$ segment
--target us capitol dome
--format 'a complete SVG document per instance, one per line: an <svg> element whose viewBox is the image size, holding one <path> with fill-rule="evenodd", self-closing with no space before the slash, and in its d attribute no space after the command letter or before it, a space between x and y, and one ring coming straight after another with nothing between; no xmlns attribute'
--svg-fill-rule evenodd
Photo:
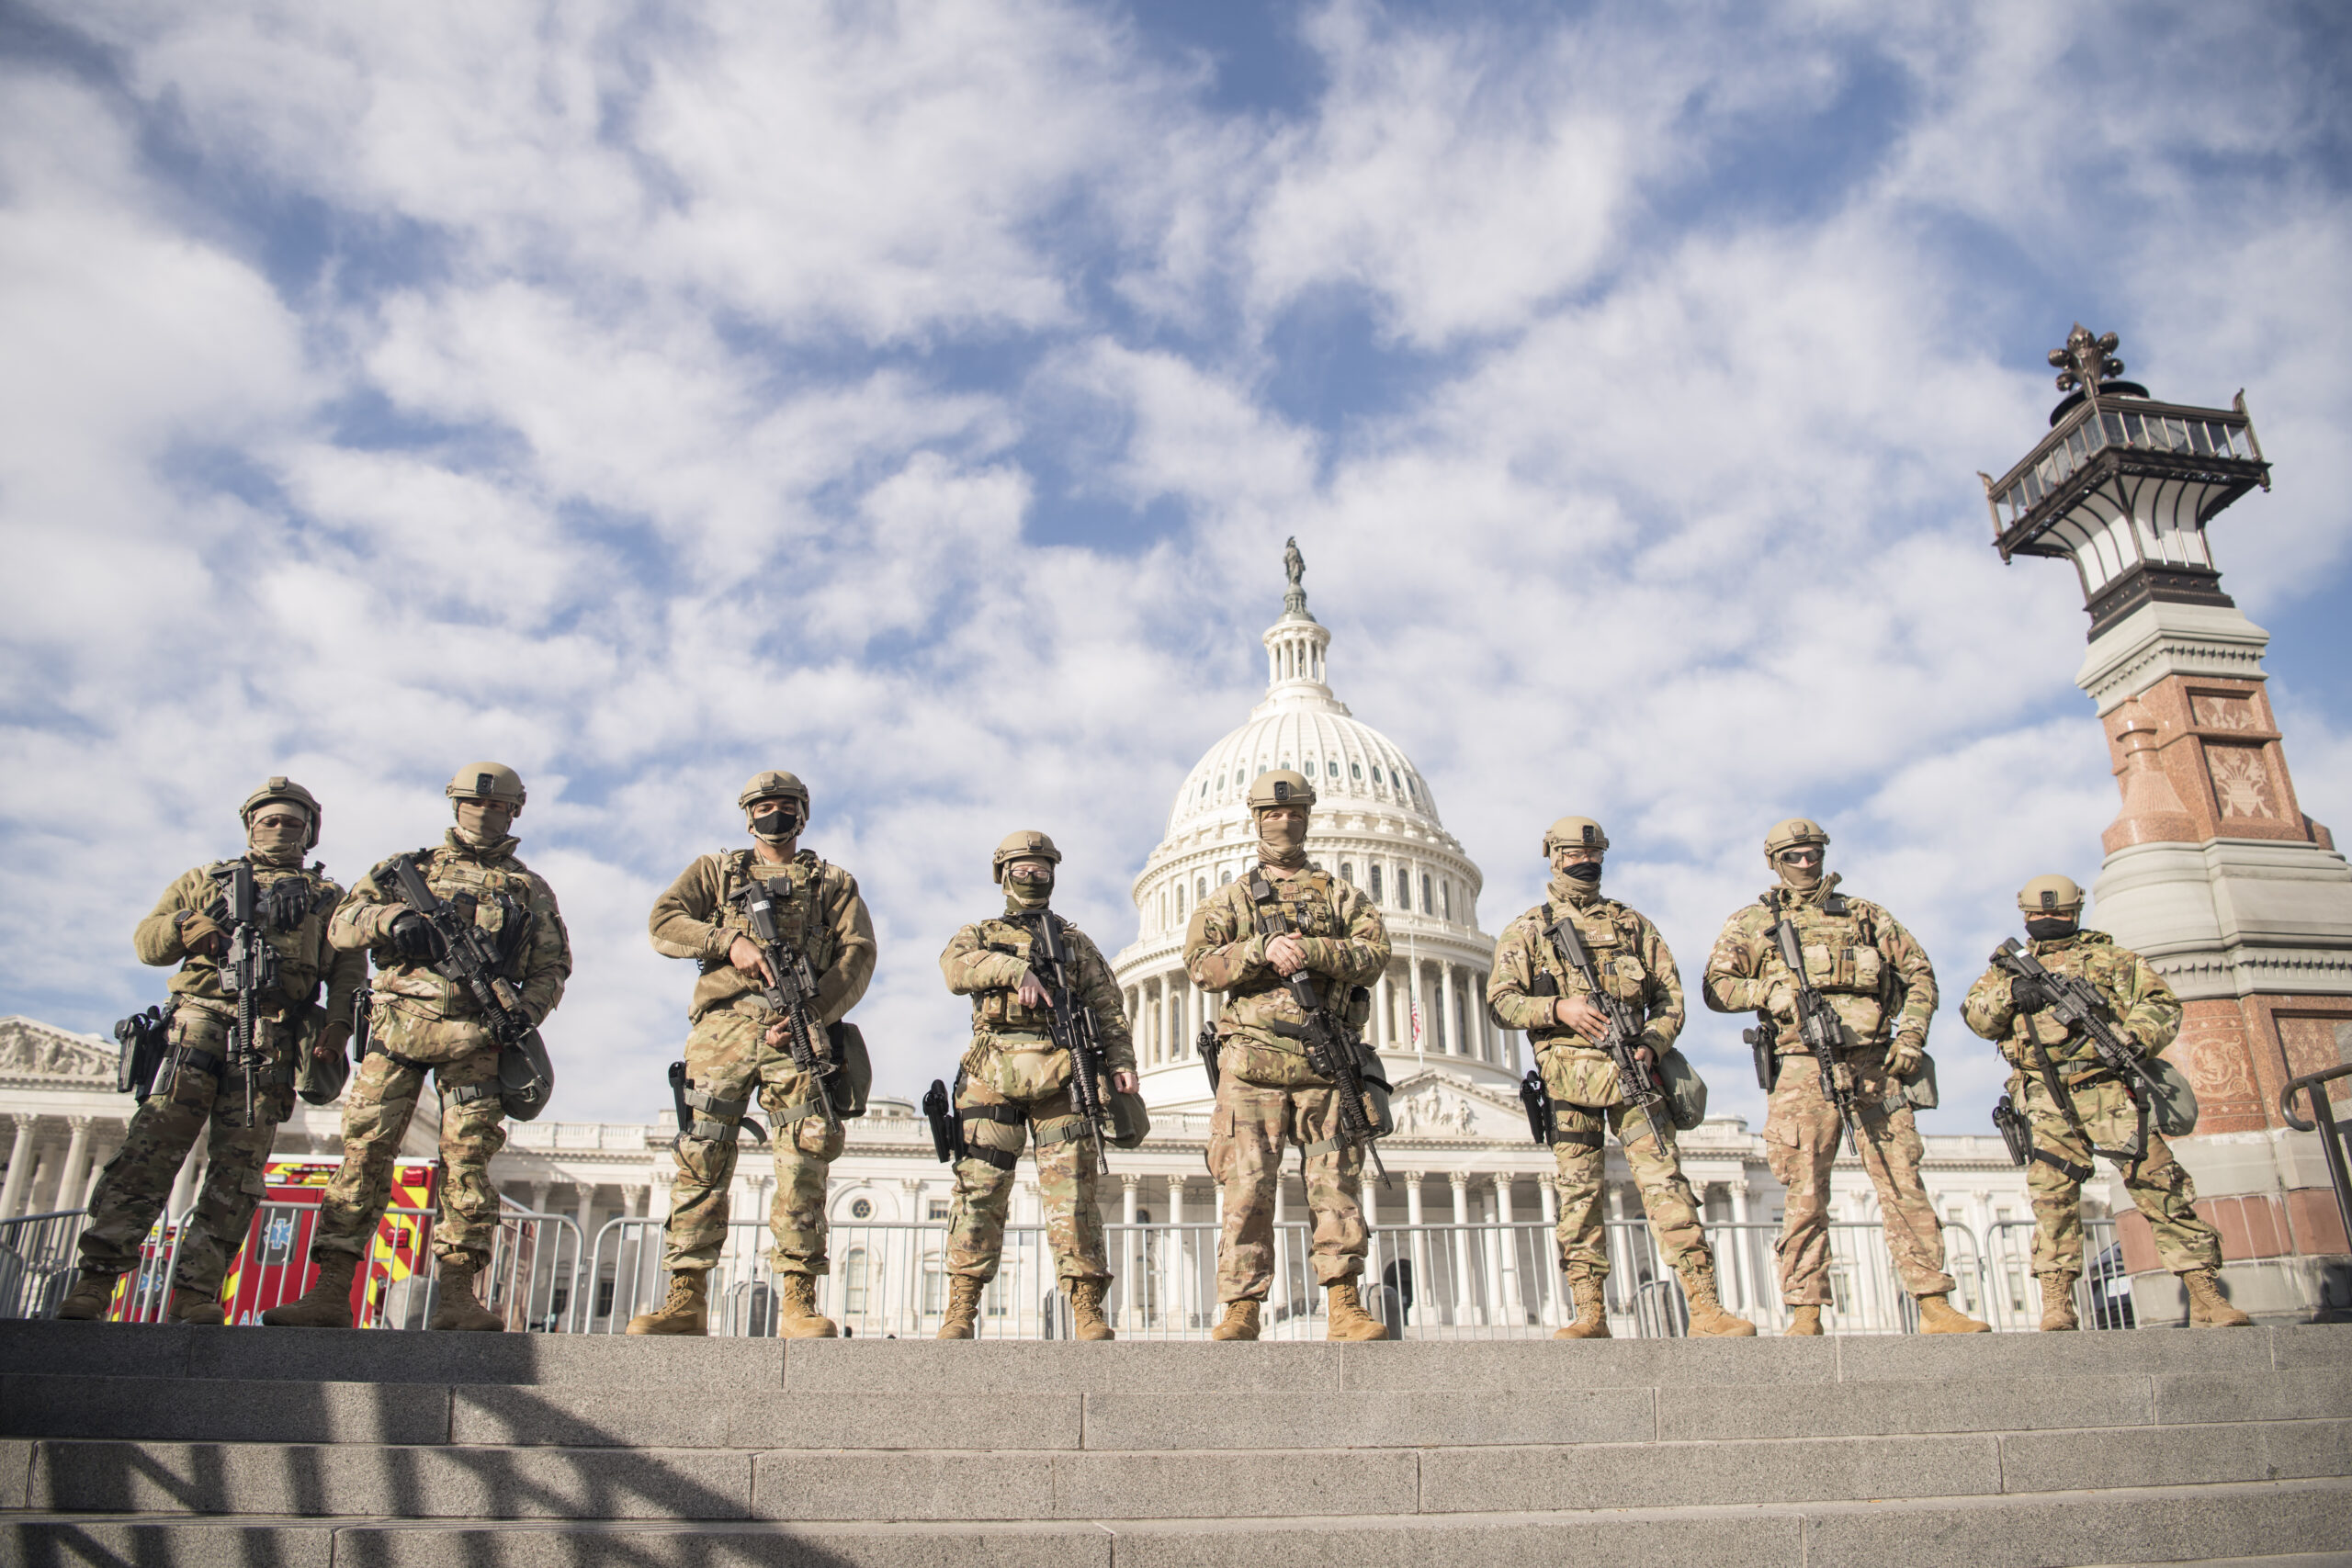
<svg viewBox="0 0 2352 1568"><path fill-rule="evenodd" d="M1365 1032L1387 1065L1401 1122L1476 1113L1463 1099L1408 1094L1408 1083L1436 1075L1507 1115L1515 1106L1520 1038L1491 1022L1483 996L1496 942L1479 929L1476 906L1484 877L1442 822L1426 781L1401 748L1340 702L1329 683L1329 631L1309 614L1295 546L1283 614L1261 635L1268 660L1268 692L1245 722L1211 746L1178 788L1165 835L1132 885L1140 932L1112 964L1133 1024L1143 1094L1155 1112L1206 1112L1214 1103L1195 1038L1223 1000L1194 987L1183 970L1182 947L1189 917L1214 886L1231 882L1257 863L1258 842L1246 802L1250 781L1272 769L1297 769L1317 790L1306 846L1311 862L1365 892L1381 910L1393 944L1391 965L1374 988L1373 1018Z"/></svg>

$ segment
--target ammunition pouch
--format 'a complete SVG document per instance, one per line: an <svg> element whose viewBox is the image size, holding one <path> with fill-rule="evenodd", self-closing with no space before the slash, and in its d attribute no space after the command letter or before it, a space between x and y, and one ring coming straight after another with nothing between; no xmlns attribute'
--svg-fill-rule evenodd
<svg viewBox="0 0 2352 1568"><path fill-rule="evenodd" d="M1705 1119L1708 1096L1707 1087L1687 1057L1679 1050L1669 1049L1660 1054L1656 1070L1660 1088L1666 1097L1668 1119L1678 1132L1688 1132L1700 1126Z"/></svg>
<svg viewBox="0 0 2352 1568"><path fill-rule="evenodd" d="M118 1021L113 1032L121 1047L118 1069L118 1091L132 1093L135 1101L143 1102L153 1089L155 1078L168 1049L169 1013L163 1006L154 1006Z"/></svg>

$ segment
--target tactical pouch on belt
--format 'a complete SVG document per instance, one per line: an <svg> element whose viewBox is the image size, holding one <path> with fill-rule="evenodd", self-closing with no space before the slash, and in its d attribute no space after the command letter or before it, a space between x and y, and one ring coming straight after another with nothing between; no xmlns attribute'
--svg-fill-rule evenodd
<svg viewBox="0 0 2352 1568"><path fill-rule="evenodd" d="M323 1107L340 1097L348 1082L352 1066L351 1059L339 1050L322 1061L314 1052L330 1019L323 1007L313 1004L305 1007L295 1021L296 1091L304 1102Z"/></svg>
<svg viewBox="0 0 2352 1568"><path fill-rule="evenodd" d="M1657 1071L1659 1086L1667 1098L1668 1118L1676 1131L1688 1132L1699 1126L1705 1119L1708 1093L1706 1085L1685 1055L1678 1050L1669 1049L1660 1055Z"/></svg>
<svg viewBox="0 0 2352 1568"><path fill-rule="evenodd" d="M844 1019L827 1026L826 1032L836 1067L827 1085L837 1117L846 1120L863 1116L867 1107L874 1075L868 1052L859 1027Z"/></svg>
<svg viewBox="0 0 2352 1568"><path fill-rule="evenodd" d="M1918 1066L1907 1077L1891 1080L1888 1092L1883 1102L1883 1109L1888 1115L1907 1105L1915 1110L1933 1110L1939 1108L1939 1100L1935 1064L1932 1057L1923 1053Z"/></svg>
<svg viewBox="0 0 2352 1568"><path fill-rule="evenodd" d="M1391 1111L1391 1087L1375 1048L1359 1039L1356 1043L1356 1060L1364 1092L1367 1117L1375 1136L1384 1136L1395 1131L1396 1125Z"/></svg>
<svg viewBox="0 0 2352 1568"><path fill-rule="evenodd" d="M1123 1149L1140 1147L1149 1134L1150 1122L1145 1103L1139 1093L1114 1089L1105 1103L1106 1118L1110 1123L1108 1140L1114 1146Z"/></svg>
<svg viewBox="0 0 2352 1568"><path fill-rule="evenodd" d="M554 1080L551 1063L538 1029L533 1028L502 1048L498 1062L498 1092L503 1111L511 1120L533 1121L550 1100Z"/></svg>
<svg viewBox="0 0 2352 1568"><path fill-rule="evenodd" d="M2160 1056L2150 1056L2143 1063L2154 1083L2153 1111L2157 1130L2166 1137L2186 1136L2195 1132L2200 1111L2193 1089L2177 1066Z"/></svg>

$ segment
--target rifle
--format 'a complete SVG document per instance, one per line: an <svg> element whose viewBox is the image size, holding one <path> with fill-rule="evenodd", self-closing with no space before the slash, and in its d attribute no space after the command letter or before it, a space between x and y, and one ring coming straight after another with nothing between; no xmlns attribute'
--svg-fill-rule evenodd
<svg viewBox="0 0 2352 1568"><path fill-rule="evenodd" d="M520 993L501 971L500 958L481 929L431 890L412 855L395 855L392 863L397 887L404 903L431 927L444 951L442 958L433 965L439 974L464 986L487 1021L493 1037L502 1044L515 1043L533 1029L523 1013Z"/></svg>
<svg viewBox="0 0 2352 1568"><path fill-rule="evenodd" d="M1608 1020L1600 1043L1613 1061L1625 1091L1625 1104L1639 1111L1654 1135L1664 1141L1656 1118L1665 1098L1651 1069L1639 1056L1642 1022L1629 1003L1603 988L1593 961L1572 918L1565 915L1545 931L1561 960L1585 983L1591 999Z"/></svg>
<svg viewBox="0 0 2352 1568"><path fill-rule="evenodd" d="M1075 1108L1086 1122L1098 1173L1109 1173L1102 1129L1104 1111L1096 1079L1103 1055L1098 1028L1092 1009L1074 998L1069 954L1060 940L1058 920L1047 910L1016 921L1031 931L1033 938L1028 955L1031 969L1047 995L1050 1036L1070 1058L1070 1092Z"/></svg>
<svg viewBox="0 0 2352 1568"><path fill-rule="evenodd" d="M231 926L220 974L222 988L235 997L235 1012L227 1059L240 1068L244 1083L244 1127L255 1125L256 1081L264 1062L257 1036L256 1003L260 995L277 987L277 960L257 918L256 889L250 863L240 858L232 870L227 899Z"/></svg>
<svg viewBox="0 0 2352 1568"><path fill-rule="evenodd" d="M1767 896L1777 920L1773 935L1782 961L1791 971L1795 987L1797 1022L1801 1040L1816 1057L1824 1097L1838 1110L1856 1157L1863 1158L1864 1138L1849 1068L1841 1085L1837 1054L1844 1039L1843 1026L1826 999L1806 976L1801 941L1781 897L1776 893Z"/></svg>
<svg viewBox="0 0 2352 1568"><path fill-rule="evenodd" d="M2070 1038L2078 1034L2087 1039L2102 1065L2120 1080L2138 1117L2133 1145L2128 1149L2102 1148L2090 1139L2077 1113L2070 1092L2043 1045L2029 1027L2028 1037L2034 1049L2044 1085L2075 1133L2093 1152L2127 1165L2145 1155L2154 1082L2132 1048L2108 1020L2106 1001L2098 989L2081 976L2051 972L2012 938L2005 940L1991 956L1996 966L2030 983L2047 1001L2048 1010L2066 1028Z"/></svg>
<svg viewBox="0 0 2352 1568"><path fill-rule="evenodd" d="M1366 1113L1366 1096L1357 1059L1357 1044L1341 1020L1327 1006L1306 971L1303 967L1283 979L1307 1021L1296 1032L1303 1042L1310 1069L1337 1085L1341 1144L1363 1149L1384 1189L1389 1181L1374 1144L1378 1134ZM1254 906L1256 929L1269 942L1292 932L1261 868L1250 873L1249 893ZM1276 1032L1291 1033L1290 1026L1276 1026Z"/></svg>
<svg viewBox="0 0 2352 1568"><path fill-rule="evenodd" d="M819 1054L814 1043L816 980L803 955L785 943L776 921L770 884L754 876L741 897L752 940L760 950L773 980L760 989L763 1000L785 1022L788 1047L797 1068L808 1077L828 1131L841 1124L826 1081L836 1066Z"/></svg>

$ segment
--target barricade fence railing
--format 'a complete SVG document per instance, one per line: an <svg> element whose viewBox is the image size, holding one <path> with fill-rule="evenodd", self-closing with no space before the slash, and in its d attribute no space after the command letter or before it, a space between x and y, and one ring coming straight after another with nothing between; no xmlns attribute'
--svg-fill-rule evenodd
<svg viewBox="0 0 2352 1568"><path fill-rule="evenodd" d="M1575 1317L1550 1224L1530 1219L1374 1226L1361 1283L1365 1308L1403 1338L1457 1339L1545 1337ZM515 1330L614 1333L661 1302L667 1287L662 1220L616 1217L587 1239L570 1215L503 1211L481 1294ZM945 1222L852 1222L831 1226L828 1273L817 1280L818 1308L857 1337L932 1337L940 1329L950 1293ZM1105 1310L1123 1338L1204 1339L1219 1315L1216 1221L1105 1224L1112 1282ZM2032 1222L1997 1222L1981 1242L1970 1225L1943 1222L1954 1304L2009 1332L2038 1328L2041 1290L2031 1269ZM361 1326L423 1329L438 1302L432 1210L390 1208L363 1263L356 1320ZM1900 1284L1877 1221L1831 1222L1827 1331L1888 1335L1917 1329L1917 1305ZM984 1338L1066 1338L1071 1325L1044 1226L1009 1225L997 1274L983 1292L975 1332ZM1645 1219L1607 1222L1604 1299L1613 1335L1655 1337L1687 1332L1687 1303ZM0 1221L0 1316L48 1316L70 1286L83 1213L62 1212ZM226 1289L232 1323L248 1323L304 1291L315 1206L266 1202ZM763 1337L777 1333L777 1280L765 1222L733 1222L707 1280L712 1334ZM1771 1334L1789 1323L1777 1281L1777 1224L1720 1221L1705 1227L1723 1304ZM1273 1274L1261 1323L1267 1338L1320 1337L1326 1308L1306 1220L1285 1218L1273 1227ZM2112 1220L2085 1219L2086 1266L2077 1288L2077 1315L2086 1329L2133 1325ZM160 1221L118 1301L117 1317L150 1322L164 1318L184 1231Z"/></svg>

